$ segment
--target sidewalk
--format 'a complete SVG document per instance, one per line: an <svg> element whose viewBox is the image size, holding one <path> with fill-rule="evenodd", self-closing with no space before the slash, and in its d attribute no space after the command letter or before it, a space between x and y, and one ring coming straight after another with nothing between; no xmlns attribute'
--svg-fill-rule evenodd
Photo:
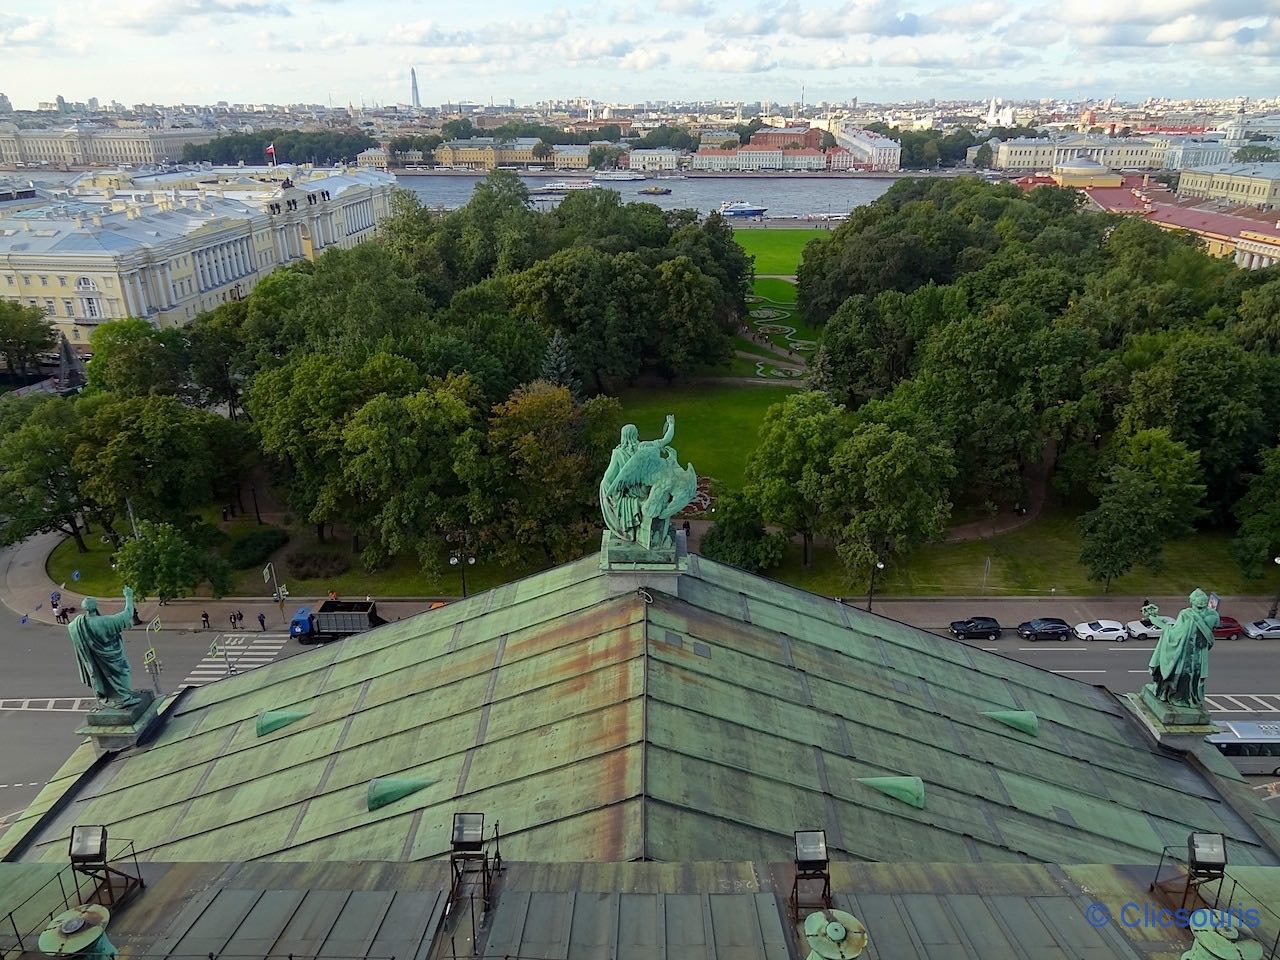
<svg viewBox="0 0 1280 960"><path fill-rule="evenodd" d="M1139 617L1143 598L1107 596L1061 597L969 598L875 598L872 612L930 630L945 629L951 621L978 615L993 616L1007 629L1036 616L1058 616L1073 623L1102 618L1126 622ZM264 613L267 632L278 632L298 608L322 602L323 597L289 597L283 610L267 596L260 597L192 598L171 601L163 607L153 600L137 603L138 616L146 623L158 616L164 629L202 630L201 613L210 614L210 633L231 631L230 613L238 610L244 614L243 624L234 630L258 631L257 613ZM43 563L61 537L49 533L0 550L0 601L17 615L48 624L56 624L55 613L50 606L48 594L59 586L49 580ZM380 616L391 622L427 611L432 602L451 601L459 598L374 598ZM1266 616L1271 597L1223 597L1222 612L1245 622ZM690 521L689 551L697 553L711 521ZM1186 605L1186 597L1151 597L1165 615L1174 615ZM83 597L68 585L62 592L62 604L81 609ZM122 597L99 597L107 613L120 609ZM866 609L866 594L842 598L847 606Z"/></svg>

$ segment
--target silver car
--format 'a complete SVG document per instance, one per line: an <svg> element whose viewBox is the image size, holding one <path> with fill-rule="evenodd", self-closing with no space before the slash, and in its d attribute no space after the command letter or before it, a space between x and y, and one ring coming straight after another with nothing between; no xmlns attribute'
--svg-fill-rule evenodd
<svg viewBox="0 0 1280 960"><path fill-rule="evenodd" d="M1098 620L1078 624L1074 629L1074 633L1079 639L1087 641L1100 640L1113 640L1117 642L1124 642L1128 637L1125 625L1119 621L1111 620Z"/></svg>
<svg viewBox="0 0 1280 960"><path fill-rule="evenodd" d="M1280 619L1266 618L1244 624L1243 628L1245 635L1255 639L1275 639L1280 638Z"/></svg>

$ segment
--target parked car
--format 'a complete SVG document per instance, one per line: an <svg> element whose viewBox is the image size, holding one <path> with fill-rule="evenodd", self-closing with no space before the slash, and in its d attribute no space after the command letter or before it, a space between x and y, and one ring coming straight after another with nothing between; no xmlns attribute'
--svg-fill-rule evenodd
<svg viewBox="0 0 1280 960"><path fill-rule="evenodd" d="M1072 631L1070 625L1063 619L1052 617L1045 617L1032 619L1021 624L1017 627L1017 635L1021 638L1033 641L1043 639L1064 641L1070 639Z"/></svg>
<svg viewBox="0 0 1280 960"><path fill-rule="evenodd" d="M1254 639L1275 639L1280 638L1280 619L1266 618L1249 623L1244 625L1243 630L1244 634Z"/></svg>
<svg viewBox="0 0 1280 960"><path fill-rule="evenodd" d="M1113 640L1117 642L1123 642L1129 637L1124 623L1113 620L1096 620L1094 621L1077 624L1074 630L1075 635L1082 640L1088 641L1099 640Z"/></svg>
<svg viewBox="0 0 1280 960"><path fill-rule="evenodd" d="M1137 619L1126 624L1126 629L1129 636L1139 640L1151 640L1160 638L1162 631L1161 625L1147 618Z"/></svg>
<svg viewBox="0 0 1280 960"><path fill-rule="evenodd" d="M1002 628L996 619L988 617L973 617L966 620L950 622L950 632L960 639L971 639L976 638L994 641L1001 635Z"/></svg>
<svg viewBox="0 0 1280 960"><path fill-rule="evenodd" d="M1237 640L1243 631L1243 627L1237 619L1227 616L1222 616L1218 626L1213 631L1214 637L1218 639Z"/></svg>

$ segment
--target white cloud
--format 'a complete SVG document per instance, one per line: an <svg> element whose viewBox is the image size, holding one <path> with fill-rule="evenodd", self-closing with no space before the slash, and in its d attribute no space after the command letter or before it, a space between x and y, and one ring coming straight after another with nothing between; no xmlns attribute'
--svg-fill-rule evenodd
<svg viewBox="0 0 1280 960"><path fill-rule="evenodd" d="M152 35L163 35L175 32L182 28L195 28L212 24L221 25L228 21L243 18L288 18L292 14L287 4L276 0L145 0L139 3L122 4L99 1L99 7L104 15L104 21L129 30Z"/></svg>
<svg viewBox="0 0 1280 960"><path fill-rule="evenodd" d="M754 73L767 71L777 66L777 61L767 48L753 48L743 45L717 49L710 51L700 59L699 64L702 68L713 72L730 73Z"/></svg>
<svg viewBox="0 0 1280 960"><path fill-rule="evenodd" d="M712 7L706 0L658 0L657 9L663 12L682 16L697 17L704 17L710 14Z"/></svg>
<svg viewBox="0 0 1280 960"><path fill-rule="evenodd" d="M47 19L31 19L23 17L7 17L0 14L0 48L31 45L36 45L53 35L52 23Z"/></svg>
<svg viewBox="0 0 1280 960"><path fill-rule="evenodd" d="M620 66L626 70L637 71L647 71L666 64L670 62L670 56L665 50L651 48L634 50L621 59Z"/></svg>

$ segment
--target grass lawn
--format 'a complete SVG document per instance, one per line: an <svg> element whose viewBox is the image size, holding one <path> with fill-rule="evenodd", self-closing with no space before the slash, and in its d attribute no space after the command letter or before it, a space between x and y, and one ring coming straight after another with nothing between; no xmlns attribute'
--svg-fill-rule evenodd
<svg viewBox="0 0 1280 960"><path fill-rule="evenodd" d="M51 553L46 566L50 578L56 583L65 584L67 589L88 595L103 596L119 596L123 585L108 563L113 550L112 545L100 543L100 533L83 535L89 553L83 554L78 552L74 539L66 538ZM73 577L74 570L80 570L80 578L77 582Z"/></svg>
<svg viewBox="0 0 1280 960"><path fill-rule="evenodd" d="M896 596L1032 596L1041 595L1086 596L1103 594L1103 583L1089 580L1078 562L1080 543L1074 515L1056 512L1015 531L989 540L929 545L909 557L903 566L890 565L877 580L877 595ZM1157 575L1139 569L1111 583L1110 593L1122 596L1155 595L1184 595L1197 585L1227 595L1268 595L1280 586L1280 575L1249 581L1228 553L1230 535L1211 531L1165 545L1163 569ZM806 571L801 566L799 545L790 545L784 565L770 574L780 580L826 595L845 595L866 590L865 574L851 584L831 549L817 549L813 568ZM984 586L984 570L989 556L991 564Z"/></svg>
<svg viewBox="0 0 1280 960"><path fill-rule="evenodd" d="M351 561L350 569L332 577L309 580L291 576L287 559L277 561L279 577L293 597L323 596L332 589L341 596L406 597L461 596L461 579L458 570L448 565L445 546L442 542L434 571L425 571L415 556L399 557L387 567L372 572L366 571L352 554L350 541L317 543L313 527L295 531L295 537L285 549L284 554L295 551L347 555ZM467 587L469 593L485 590L519 579L546 568L546 564L530 563L515 568L481 560L467 569ZM233 586L233 594L247 596L265 594L262 579L258 569L239 574ZM582 555L600 546L597 533L582 544Z"/></svg>
<svg viewBox="0 0 1280 960"><path fill-rule="evenodd" d="M756 376L756 365L754 361L735 355L723 364L715 365L704 364L694 368L691 372L692 376L703 377L727 377L740 378ZM755 355L762 360L769 360L768 356L757 346Z"/></svg>
<svg viewBox="0 0 1280 960"><path fill-rule="evenodd" d="M635 422L642 439L652 439L661 435L666 414L671 413L676 416L676 433L673 443L683 464L691 459L699 475L711 477L723 488L741 488L747 458L756 445L759 427L768 407L783 400L791 388L781 383L777 386L694 385L624 390L619 395L625 422Z"/></svg>
<svg viewBox="0 0 1280 960"><path fill-rule="evenodd" d="M818 229L757 229L746 228L735 230L734 238L747 253L755 258L755 270L758 275L776 274L793 276L801 259L804 246L812 239L831 236L831 231Z"/></svg>
<svg viewBox="0 0 1280 960"><path fill-rule="evenodd" d="M754 280L753 289L754 294L777 303L792 304L796 303L796 285L790 281L774 278L762 278Z"/></svg>

